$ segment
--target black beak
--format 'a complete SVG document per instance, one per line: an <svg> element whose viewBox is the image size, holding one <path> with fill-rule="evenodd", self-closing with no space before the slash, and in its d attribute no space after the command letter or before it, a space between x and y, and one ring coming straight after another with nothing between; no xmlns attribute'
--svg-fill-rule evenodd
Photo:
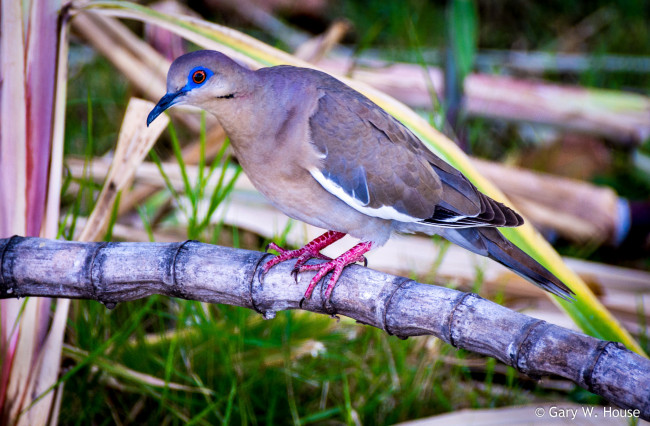
<svg viewBox="0 0 650 426"><path fill-rule="evenodd" d="M185 93L185 90L181 90L174 93L168 93L162 97L155 107L152 110L149 114L147 118L147 127L162 113L167 109L179 101L179 97Z"/></svg>

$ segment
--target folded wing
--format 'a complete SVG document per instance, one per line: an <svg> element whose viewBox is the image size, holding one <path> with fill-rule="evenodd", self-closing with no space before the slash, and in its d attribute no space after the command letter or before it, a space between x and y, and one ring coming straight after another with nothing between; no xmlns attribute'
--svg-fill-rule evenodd
<svg viewBox="0 0 650 426"><path fill-rule="evenodd" d="M516 212L484 195L459 172L434 154L407 128L371 101L334 79L328 78L318 101L318 107L310 119L311 142L322 155L321 167L310 170L311 174L326 189L356 209L368 215L406 222L419 222L439 227L516 226L523 224L523 220Z"/></svg>

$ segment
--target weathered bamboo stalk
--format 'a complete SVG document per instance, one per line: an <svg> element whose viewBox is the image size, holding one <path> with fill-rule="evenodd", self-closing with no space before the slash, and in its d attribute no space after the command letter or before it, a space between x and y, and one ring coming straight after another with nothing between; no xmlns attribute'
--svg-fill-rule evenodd
<svg viewBox="0 0 650 426"><path fill-rule="evenodd" d="M650 98L637 94L559 85L540 81L516 79L509 77L480 74L472 74L465 79L466 110L469 115L546 124L604 137L623 145L635 146L641 144L650 134ZM432 100L429 85L430 81L440 97L443 92L443 76L440 68L430 67L425 70L418 64L394 63L388 64L381 61L365 61L372 66L359 67L355 59L337 57L322 59L316 65L329 72L340 75L349 74L353 79L370 85L414 108L431 108Z"/></svg>
<svg viewBox="0 0 650 426"><path fill-rule="evenodd" d="M235 305L255 310L270 319L280 310L297 309L332 315L341 314L401 337L433 335L455 346L493 357L532 377L555 374L569 379L621 407L633 410L643 419L650 419L650 361L626 349L619 343L602 341L510 310L473 294L425 284L356 266L346 269L329 301L323 300L320 285L310 300L303 300L304 286L291 283L292 261L274 267L260 282L259 273L269 254L203 244L193 241L177 243L87 243L17 237L0 240L0 298L35 296L90 299L100 301L110 308L117 303L157 294L207 302ZM313 274L301 274L302 284Z"/></svg>
<svg viewBox="0 0 650 426"><path fill-rule="evenodd" d="M566 238L583 244L589 242L597 244L603 243L616 244L626 235L621 229L627 220L621 216L620 203L622 202L615 191L608 187L598 186L591 183L515 167L508 166L474 158L473 162L482 175L493 181L508 197L514 205L520 211L537 226L554 230Z"/></svg>

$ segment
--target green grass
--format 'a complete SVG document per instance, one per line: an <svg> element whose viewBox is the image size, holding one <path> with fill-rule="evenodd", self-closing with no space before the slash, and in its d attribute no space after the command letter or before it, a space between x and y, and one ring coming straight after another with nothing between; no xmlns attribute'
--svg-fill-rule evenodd
<svg viewBox="0 0 650 426"><path fill-rule="evenodd" d="M71 50L71 66L68 87L68 98L66 114L65 149L65 154L83 155L87 152L89 127L92 132L94 140L92 146L93 154L102 154L114 147L127 103L130 95L128 83L126 79L118 73L106 59L98 55L77 64L74 58L80 57L84 59L87 52L85 48L73 46ZM95 118L93 123L91 113ZM92 111L88 106L90 102Z"/></svg>
<svg viewBox="0 0 650 426"><path fill-rule="evenodd" d="M198 167L197 182L190 182L187 171L187 166L182 156L180 143L173 125L169 126L170 139L175 158L180 167L184 189L183 193L189 200L189 209L181 199L181 195L173 187L162 167L162 163L155 151L151 151L150 156L157 166L169 190L188 222L187 229L188 239L197 239L210 228L210 221L217 208L231 192L242 170L238 165L232 165L230 156L225 154L230 143L224 143L206 172L205 143L205 119L203 114L200 136L200 157ZM207 183L218 168L220 170L216 185L208 195ZM206 209L205 214L200 215L200 208L203 204ZM231 176L227 176L228 172L233 172Z"/></svg>
<svg viewBox="0 0 650 426"><path fill-rule="evenodd" d="M377 330L343 319L339 322L328 317L294 312L281 312L273 321L265 321L258 315L242 308L155 298L121 305L108 313L102 305L92 302L76 302L72 317L69 344L89 352L103 350L67 380L61 422L85 424L115 417L124 422L136 406L141 410L130 420L147 424L183 424L188 421L211 425L229 419L235 424L283 424L291 422L306 424L328 420L347 422L358 418L363 424L386 424L463 408L496 407L535 401L534 391L520 391L515 374L495 376L494 361L487 362L482 387L476 387L474 370L458 364L472 360L482 362L478 356L454 349L431 338L414 338L403 341ZM198 388L194 391L181 391L158 387L120 373L120 365L176 384ZM117 364L107 371L98 358ZM199 388L210 389L204 395ZM315 349L313 355L304 347Z"/></svg>

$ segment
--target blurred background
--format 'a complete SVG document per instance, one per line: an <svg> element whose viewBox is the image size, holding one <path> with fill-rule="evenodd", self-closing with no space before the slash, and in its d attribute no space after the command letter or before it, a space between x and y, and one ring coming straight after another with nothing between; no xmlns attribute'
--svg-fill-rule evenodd
<svg viewBox="0 0 650 426"><path fill-rule="evenodd" d="M609 1L333 0L192 0L142 3L158 12L194 16L243 32L330 72L366 83L406 104L461 147L482 175L491 180L548 240L647 352L648 346L650 263L650 3L642 0ZM512 407L552 403L603 404L607 402L561 378L532 379L491 359L455 349L430 336L403 340L342 317L340 321L303 312L280 312L272 322L242 308L152 297L121 305L110 311L96 302L80 301L71 304L63 352L64 380L59 421L63 424L342 424L390 424L465 410L504 410L512 421L531 422L532 412ZM316 231L282 217L249 186L214 119L196 111L171 110L172 123L119 196L102 240L177 241L187 238L260 251L270 240L297 247ZM164 92L164 76L172 59L198 47L157 26L136 21L81 14L71 19L60 235L73 240L88 219L109 169L125 108L133 95L156 101ZM496 265L476 259L440 240L409 236L370 255L370 267L475 292L530 315L575 328L571 320L535 288Z"/></svg>

